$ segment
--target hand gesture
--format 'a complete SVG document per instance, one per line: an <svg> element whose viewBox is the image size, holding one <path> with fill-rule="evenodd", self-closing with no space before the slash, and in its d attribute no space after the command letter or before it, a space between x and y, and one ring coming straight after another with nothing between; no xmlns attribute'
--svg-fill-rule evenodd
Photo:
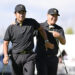
<svg viewBox="0 0 75 75"><path fill-rule="evenodd" d="M59 38L60 37L60 33L59 33L55 31L48 31L52 33L55 38Z"/></svg>

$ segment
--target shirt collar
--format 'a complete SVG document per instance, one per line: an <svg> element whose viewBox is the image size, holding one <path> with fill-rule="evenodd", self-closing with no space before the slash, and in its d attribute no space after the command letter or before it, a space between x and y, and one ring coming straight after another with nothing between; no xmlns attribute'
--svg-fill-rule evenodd
<svg viewBox="0 0 75 75"><path fill-rule="evenodd" d="M19 23L16 18L15 21L16 25L19 25Z"/></svg>
<svg viewBox="0 0 75 75"><path fill-rule="evenodd" d="M15 21L16 25L20 25L20 24L17 20L16 18ZM24 22L23 20L22 25Z"/></svg>
<svg viewBox="0 0 75 75"><path fill-rule="evenodd" d="M50 25L47 23L47 19L45 22L46 27L54 27L55 29L56 24L54 25Z"/></svg>
<svg viewBox="0 0 75 75"><path fill-rule="evenodd" d="M45 22L45 26L48 27L49 27L49 24L47 23L47 19Z"/></svg>

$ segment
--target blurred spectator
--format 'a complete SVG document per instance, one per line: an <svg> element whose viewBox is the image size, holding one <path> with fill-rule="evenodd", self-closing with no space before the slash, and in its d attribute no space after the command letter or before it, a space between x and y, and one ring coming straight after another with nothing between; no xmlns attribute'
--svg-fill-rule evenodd
<svg viewBox="0 0 75 75"><path fill-rule="evenodd" d="M66 60L67 58L67 54L65 50L63 50L58 57L59 57L59 63L62 63L62 60Z"/></svg>
<svg viewBox="0 0 75 75"><path fill-rule="evenodd" d="M3 57L5 56L1 55L0 58L0 62L4 63L3 62Z"/></svg>

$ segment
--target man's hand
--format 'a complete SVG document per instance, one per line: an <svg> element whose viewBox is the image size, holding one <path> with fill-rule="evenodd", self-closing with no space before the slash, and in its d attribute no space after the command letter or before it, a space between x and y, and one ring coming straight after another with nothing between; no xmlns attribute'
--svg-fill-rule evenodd
<svg viewBox="0 0 75 75"><path fill-rule="evenodd" d="M46 50L48 48L53 49L54 48L54 44L52 44L48 42L45 43Z"/></svg>
<svg viewBox="0 0 75 75"><path fill-rule="evenodd" d="M3 58L3 62L6 66L8 64L9 58L10 57L6 56Z"/></svg>
<svg viewBox="0 0 75 75"><path fill-rule="evenodd" d="M65 38L58 32L54 31L48 31L52 33L55 38L59 39L60 43L64 45L66 42Z"/></svg>
<svg viewBox="0 0 75 75"><path fill-rule="evenodd" d="M60 33L59 33L55 31L48 31L52 33L55 38L59 38L61 36Z"/></svg>

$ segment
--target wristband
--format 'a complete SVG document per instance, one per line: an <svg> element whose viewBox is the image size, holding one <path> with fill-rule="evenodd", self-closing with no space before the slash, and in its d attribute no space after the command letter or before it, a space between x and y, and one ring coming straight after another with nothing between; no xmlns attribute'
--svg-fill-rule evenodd
<svg viewBox="0 0 75 75"><path fill-rule="evenodd" d="M4 57L8 57L8 53L7 55L4 55Z"/></svg>
<svg viewBox="0 0 75 75"><path fill-rule="evenodd" d="M49 42L49 40L45 40L45 44L47 42Z"/></svg>

